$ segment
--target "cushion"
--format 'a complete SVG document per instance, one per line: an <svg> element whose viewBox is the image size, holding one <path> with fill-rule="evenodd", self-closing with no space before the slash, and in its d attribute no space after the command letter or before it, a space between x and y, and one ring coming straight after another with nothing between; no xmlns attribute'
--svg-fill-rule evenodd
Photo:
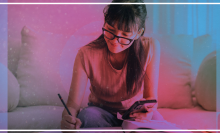
<svg viewBox="0 0 220 133"><path fill-rule="evenodd" d="M158 91L158 107L175 108L189 108L193 107L193 104L191 94L190 75L191 77L191 62L193 51L193 36L187 35L149 35L156 39L160 42L161 51L160 60L159 76Z"/></svg>
<svg viewBox="0 0 220 133"><path fill-rule="evenodd" d="M217 117L218 121L217 119L218 122L218 127L217 128L219 131L220 127L220 113L218 113L218 119Z"/></svg>
<svg viewBox="0 0 220 133"><path fill-rule="evenodd" d="M7 67L0 62L0 90L1 94L0 99L1 103L0 101L0 115L2 112L2 114L7 112L7 71L8 71ZM1 120L0 123L1 125Z"/></svg>
<svg viewBox="0 0 220 133"><path fill-rule="evenodd" d="M217 74L217 78L216 81L217 79L216 83L217 87L218 88L220 87L220 78L219 77L220 73L219 69L220 63L220 48L219 50L217 45L217 50L216 54L217 54L216 62L218 67L216 68L218 68L216 74ZM216 89L217 93L216 91L217 98L216 96L217 105L216 103L217 107L217 112L220 112L220 89L219 89Z"/></svg>
<svg viewBox="0 0 220 133"><path fill-rule="evenodd" d="M64 109L64 107L54 106L31 106L27 107L18 107L12 112L8 113L8 129L39 129L60 129L60 123L62 119L62 115L61 115Z"/></svg>
<svg viewBox="0 0 220 133"><path fill-rule="evenodd" d="M216 111L216 51L214 51L205 57L205 58L202 62L201 66L199 68L198 74L196 78L195 85L195 94L197 101L204 109L212 111Z"/></svg>
<svg viewBox="0 0 220 133"><path fill-rule="evenodd" d="M60 93L64 100L64 101L68 101L67 100L68 95L64 89L60 79L59 72L59 62L61 53L64 46L69 37L62 35L44 32L38 32L26 26L24 26L21 32L22 38L22 45L20 54L20 58L18 63L17 74L17 78L20 85L20 98L18 106L22 106L45 105L56 105L63 106L57 94Z"/></svg>
<svg viewBox="0 0 220 133"><path fill-rule="evenodd" d="M194 39L193 53L192 64L192 75L191 79L192 87L194 90L194 86L195 82L199 67L201 64L204 58L210 53L215 50L215 48L212 44L212 37L208 34L204 35L198 37Z"/></svg>
<svg viewBox="0 0 220 133"><path fill-rule="evenodd" d="M19 101L20 93L20 87L18 82L14 75L13 75L11 71L8 70L8 112L13 111L17 106Z"/></svg>
<svg viewBox="0 0 220 133"><path fill-rule="evenodd" d="M19 59L19 55L21 50L21 38L17 39L13 38L10 36L8 38L8 68L13 74L14 76L15 74L15 78L17 76L16 73L17 68Z"/></svg>

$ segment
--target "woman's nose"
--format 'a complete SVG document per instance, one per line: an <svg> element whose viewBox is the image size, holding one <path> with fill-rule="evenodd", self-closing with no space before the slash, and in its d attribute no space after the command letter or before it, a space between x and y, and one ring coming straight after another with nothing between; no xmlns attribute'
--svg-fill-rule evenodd
<svg viewBox="0 0 220 133"><path fill-rule="evenodd" d="M119 44L118 39L116 36L112 41L111 39L112 43L117 44L118 42Z"/></svg>
<svg viewBox="0 0 220 133"><path fill-rule="evenodd" d="M115 37L112 41L114 44L118 44L119 43L118 40L119 40L118 37L116 37L117 36L120 36L121 34L117 32L117 33L114 34L117 35Z"/></svg>

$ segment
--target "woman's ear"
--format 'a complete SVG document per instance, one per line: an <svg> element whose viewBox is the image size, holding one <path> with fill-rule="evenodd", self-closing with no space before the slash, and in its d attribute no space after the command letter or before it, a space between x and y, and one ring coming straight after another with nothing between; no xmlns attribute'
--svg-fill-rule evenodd
<svg viewBox="0 0 220 133"><path fill-rule="evenodd" d="M139 38L142 34L144 32L144 28L143 28L139 30L135 38L135 40Z"/></svg>
<svg viewBox="0 0 220 133"><path fill-rule="evenodd" d="M104 22L103 27L105 27L106 22Z"/></svg>

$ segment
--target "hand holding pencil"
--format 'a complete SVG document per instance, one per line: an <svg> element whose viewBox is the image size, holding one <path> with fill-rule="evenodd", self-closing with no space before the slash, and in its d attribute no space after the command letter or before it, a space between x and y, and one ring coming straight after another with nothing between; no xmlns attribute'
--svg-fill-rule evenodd
<svg viewBox="0 0 220 133"><path fill-rule="evenodd" d="M73 114L77 114L75 113L70 113L72 112L76 112L74 108L70 107L67 107L62 98L59 93L58 95L65 108L62 114L61 127L61 129L79 129L82 123L81 123L80 119L79 119Z"/></svg>

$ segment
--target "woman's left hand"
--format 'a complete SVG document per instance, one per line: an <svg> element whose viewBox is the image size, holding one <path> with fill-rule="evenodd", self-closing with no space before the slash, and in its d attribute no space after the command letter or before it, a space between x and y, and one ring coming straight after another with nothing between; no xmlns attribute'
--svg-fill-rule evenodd
<svg viewBox="0 0 220 133"><path fill-rule="evenodd" d="M142 122L149 122L152 118L154 110L155 112L156 106L151 107L147 106L144 106L146 111L147 112L138 112L130 114L129 117L133 118L135 121ZM140 99L143 100L147 100L145 99Z"/></svg>
<svg viewBox="0 0 220 133"><path fill-rule="evenodd" d="M133 117L135 121L142 122L147 122L151 120L153 115L153 110L152 109L148 109L148 112L144 112L134 113L129 115L132 119Z"/></svg>

